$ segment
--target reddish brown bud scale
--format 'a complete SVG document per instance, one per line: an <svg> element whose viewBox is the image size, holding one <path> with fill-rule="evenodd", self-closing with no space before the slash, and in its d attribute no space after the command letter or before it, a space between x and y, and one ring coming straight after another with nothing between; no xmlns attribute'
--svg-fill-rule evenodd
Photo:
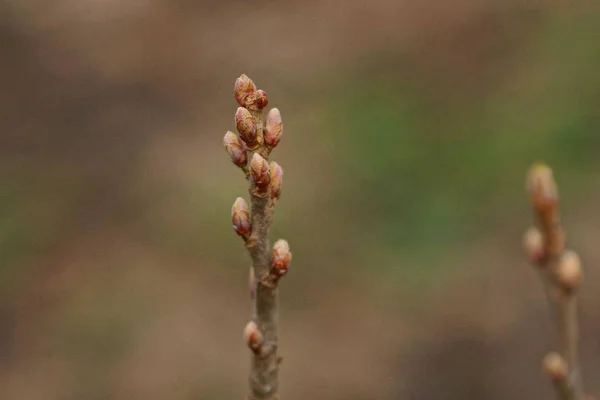
<svg viewBox="0 0 600 400"><path fill-rule="evenodd" d="M234 87L234 96L236 100L240 106L246 106L246 98L251 94L255 92L257 88L253 81L247 76L243 73L238 79L237 77Z"/></svg>
<svg viewBox="0 0 600 400"><path fill-rule="evenodd" d="M265 142L270 148L276 147L280 140L283 132L283 126L281 114L277 108L272 108L269 112L266 118L266 122L264 132L264 138Z"/></svg>
<svg viewBox="0 0 600 400"><path fill-rule="evenodd" d="M253 352L259 353L263 342L263 337L256 323L252 321L249 321L244 330L244 341Z"/></svg>
<svg viewBox="0 0 600 400"><path fill-rule="evenodd" d="M273 246L272 261L271 273L276 279L286 274L288 270L291 263L292 258L292 254L290 251L289 245L287 241L282 239L278 239Z"/></svg>
<svg viewBox="0 0 600 400"><path fill-rule="evenodd" d="M225 134L223 142L232 162L239 167L244 167L247 163L247 159L246 148L244 144L237 135L230 131Z"/></svg>
<svg viewBox="0 0 600 400"><path fill-rule="evenodd" d="M235 122L237 131L238 130L240 138L242 139L250 150L253 150L259 146L260 144L258 140L258 134L256 122L249 111L243 107L239 107L236 112L235 117Z"/></svg>
<svg viewBox="0 0 600 400"><path fill-rule="evenodd" d="M270 191L272 199L279 199L281 194L283 182L283 171L281 166L273 160L270 164Z"/></svg>
<svg viewBox="0 0 600 400"><path fill-rule="evenodd" d="M269 187L270 183L270 177L269 166L266 160L261 156L257 153L254 153L251 160L250 165L250 176L252 182L256 188L260 193L266 193Z"/></svg>
<svg viewBox="0 0 600 400"><path fill-rule="evenodd" d="M231 211L233 227L235 231L238 235L242 237L246 237L250 235L252 230L251 222L248 205L244 199L239 196L234 203Z"/></svg>

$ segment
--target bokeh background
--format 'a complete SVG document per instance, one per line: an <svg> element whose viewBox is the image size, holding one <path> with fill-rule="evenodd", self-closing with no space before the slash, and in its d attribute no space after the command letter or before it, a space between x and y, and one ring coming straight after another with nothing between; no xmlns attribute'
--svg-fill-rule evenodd
<svg viewBox="0 0 600 400"><path fill-rule="evenodd" d="M600 234L600 6L594 1L456 0L412 1L249 1L131 0L77 1L7 0L0 3L0 398L9 400L176 399L242 399L246 391L249 356L240 336L250 312L247 284L249 258L231 228L230 208L235 197L246 194L246 183L221 146L224 132L234 128L234 79L244 72L269 93L270 105L281 109L285 125L284 138L273 156L285 169L284 191L275 216L272 238L285 237L291 244L295 262L281 289L281 390L284 399L549 399L552 389L540 370L540 359L552 347L553 331L538 278L521 253L521 233L533 222L524 192L524 174L531 163L543 159L553 165L561 190L569 243L583 258L587 278L581 294L582 355L588 391L600 395L600 287L598 238Z"/></svg>

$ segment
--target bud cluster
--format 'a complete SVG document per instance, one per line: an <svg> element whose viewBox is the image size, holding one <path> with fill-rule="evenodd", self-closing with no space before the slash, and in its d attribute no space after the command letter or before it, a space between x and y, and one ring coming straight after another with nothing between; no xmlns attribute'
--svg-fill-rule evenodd
<svg viewBox="0 0 600 400"><path fill-rule="evenodd" d="M254 111L261 110L268 105L268 97L266 92L257 88L253 81L249 77L243 74L236 80L234 87L234 96L239 105Z"/></svg>
<svg viewBox="0 0 600 400"><path fill-rule="evenodd" d="M248 151L259 152L266 156L280 142L283 130L283 124L280 112L277 108L273 108L268 113L263 127L262 110L269 104L267 93L257 87L251 79L243 74L236 81L234 87L234 96L239 106L235 115L235 124L239 136L237 142L228 131L224 140L225 145L234 164L242 168L248 160L249 156L244 157L239 153Z"/></svg>
<svg viewBox="0 0 600 400"><path fill-rule="evenodd" d="M582 278L581 261L575 252L565 249L565 235L560 223L558 203L558 189L550 167L542 163L535 163L527 173L526 185L530 200L537 218L539 228L533 227L526 231L523 238L523 247L528 259L531 263L540 267L546 267L551 261L556 263L555 267L545 272L551 274L552 280L566 293L572 293L580 285Z"/></svg>
<svg viewBox="0 0 600 400"><path fill-rule="evenodd" d="M244 170L251 185L251 195L263 198L270 198L270 208L280 198L283 185L283 168L275 161L268 162L268 157L271 151L280 142L283 130L283 125L280 111L275 107L268 112L263 128L262 110L268 103L267 93L257 88L253 81L243 73L236 81L234 88L234 96L239 106L235 114L235 123L238 134L227 130L223 142L230 159L235 165ZM237 234L247 240L251 234L251 219L247 204L241 199L237 199L232 210L232 217L234 228Z"/></svg>

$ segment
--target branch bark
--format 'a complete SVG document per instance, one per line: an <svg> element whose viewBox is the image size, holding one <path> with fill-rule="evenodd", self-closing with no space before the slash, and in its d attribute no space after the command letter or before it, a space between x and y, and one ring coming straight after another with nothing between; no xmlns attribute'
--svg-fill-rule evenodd
<svg viewBox="0 0 600 400"><path fill-rule="evenodd" d="M252 259L252 267L257 278L257 284L252 318L256 323L264 341L261 351L253 353L250 377L250 395L252 399L261 400L275 399L278 392L278 359L277 355L278 335L278 296L277 285L270 285L267 278L270 272L271 260L269 237L269 228L271 223L272 209L269 205L269 197L261 197L253 193L250 189L253 233L247 243L247 247Z"/></svg>

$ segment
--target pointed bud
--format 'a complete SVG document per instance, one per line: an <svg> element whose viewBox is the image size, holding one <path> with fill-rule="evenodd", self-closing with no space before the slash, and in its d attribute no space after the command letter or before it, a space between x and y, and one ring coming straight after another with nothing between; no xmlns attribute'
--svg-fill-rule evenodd
<svg viewBox="0 0 600 400"><path fill-rule="evenodd" d="M574 251L567 250L562 255L558 264L558 268L556 272L556 276L559 284L567 291L573 291L580 285L583 277L580 258Z"/></svg>
<svg viewBox="0 0 600 400"><path fill-rule="evenodd" d="M289 245L287 241L282 239L278 239L275 243L273 247L272 262L271 272L274 276L278 278L286 274L289 268L292 258L292 253L290 252Z"/></svg>
<svg viewBox="0 0 600 400"><path fill-rule="evenodd" d="M266 122L265 126L264 137L265 143L270 147L275 147L279 142L281 138L283 131L283 126L281 114L277 108L272 108L269 112L266 118Z"/></svg>
<svg viewBox="0 0 600 400"><path fill-rule="evenodd" d="M255 299L257 286L256 276L255 275L254 268L250 265L249 272L249 286L250 296L252 300Z"/></svg>
<svg viewBox="0 0 600 400"><path fill-rule="evenodd" d="M523 245L525 253L528 259L532 264L537 265L541 265L545 257L545 252L544 248L543 237L540 231L534 227L530 227L525 233L523 237Z"/></svg>
<svg viewBox="0 0 600 400"><path fill-rule="evenodd" d="M240 106L246 106L246 100L247 96L255 92L257 88L253 81L249 77L243 74L238 78L237 77L234 87L234 96L236 100Z"/></svg>
<svg viewBox="0 0 600 400"><path fill-rule="evenodd" d="M270 187L271 197L274 199L279 199L282 190L283 180L283 171L281 166L274 161L270 163Z"/></svg>
<svg viewBox="0 0 600 400"><path fill-rule="evenodd" d="M241 139L242 139L250 150L254 150L259 145L258 138L257 126L254 119L248 110L242 107L239 107L235 115L235 123Z"/></svg>
<svg viewBox="0 0 600 400"><path fill-rule="evenodd" d="M265 193L269 187L270 181L270 177L269 166L266 160L261 156L257 153L254 153L251 160L250 167L250 176L252 181L260 193Z"/></svg>
<svg viewBox="0 0 600 400"><path fill-rule="evenodd" d="M260 352L261 347L263 342L263 336L259 330L257 324L253 321L249 321L244 330L244 341L252 351L256 353Z"/></svg>
<svg viewBox="0 0 600 400"><path fill-rule="evenodd" d="M564 359L557 352L553 352L546 355L543 360L542 365L544 370L546 374L548 374L553 381L565 381L568 376L568 370L567 365Z"/></svg>
<svg viewBox="0 0 600 400"><path fill-rule="evenodd" d="M527 179L526 183L527 189L534 207L539 213L547 213L556 209L559 201L557 186L553 176L552 168L542 163L537 163L531 167L527 175Z"/></svg>
<svg viewBox="0 0 600 400"><path fill-rule="evenodd" d="M246 237L251 234L252 229L248 206L246 202L242 197L238 197L234 203L231 211L233 227L235 231L238 235L242 237Z"/></svg>
<svg viewBox="0 0 600 400"><path fill-rule="evenodd" d="M244 167L247 162L247 158L246 149L244 144L237 135L230 131L225 134L223 142L226 149L233 163L239 167Z"/></svg>

